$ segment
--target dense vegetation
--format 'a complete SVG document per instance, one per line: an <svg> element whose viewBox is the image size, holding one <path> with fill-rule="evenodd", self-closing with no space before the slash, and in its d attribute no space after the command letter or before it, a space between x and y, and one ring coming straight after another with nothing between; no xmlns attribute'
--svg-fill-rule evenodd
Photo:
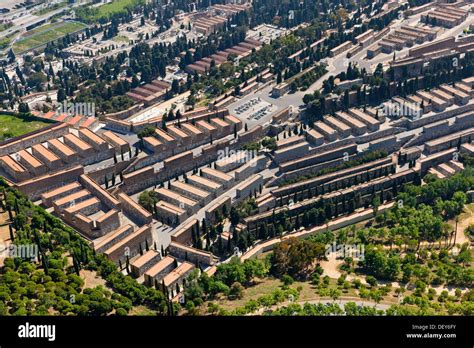
<svg viewBox="0 0 474 348"><path fill-rule="evenodd" d="M108 56L103 63L80 66L69 62L61 50L78 41L89 39L91 36L102 32L105 40L117 35L119 25L130 22L139 13L143 24L146 20L155 22L159 29L150 36L155 37L171 27L173 17L180 11L189 11L191 4L201 10L221 1L207 1L194 2L187 0L175 1L164 6L158 1L121 0L95 8L87 6L76 9L76 15L83 21L92 24L82 34L67 35L47 45L45 62L60 58L66 67L55 76L52 69L42 62L34 74L26 69L16 71L21 83L12 83L4 73L0 85L0 102L9 103L18 102L18 98L29 92L58 88L58 100L69 98L76 102L90 101L95 98L98 113L108 113L126 109L132 104L131 100L123 95L129 90L166 74L166 68L184 51L184 55L179 64L180 69L195 61L236 44L244 40L247 29L267 20L283 27L293 27L308 21L309 26L299 28L292 34L277 39L240 61L236 68L230 63L216 67L214 63L207 75L189 75L184 83L178 84L167 94L167 98L187 90L192 91L187 104L193 107L198 96L204 101L224 93L238 93L239 85L258 74L270 64L274 73L280 73L284 79L288 79L311 67L316 68L295 78L291 85L293 90L306 88L324 73L324 69L314 64L328 55L330 49L370 28L387 25L390 19L381 18L362 25L361 14L376 14L381 11L382 3L370 4L364 3L358 8L344 2L344 9L334 2L307 0L299 4L295 2L286 3L267 1L252 2L252 11L245 11L232 15L223 29L200 40L192 41L180 36L173 44L157 44L152 47L143 42L137 43L128 54L123 52L114 57ZM316 39L321 39L324 30L336 29L317 50L313 51L308 46ZM303 51L298 57L301 61L287 58L299 50ZM10 63L17 59L11 51L8 58ZM348 11L356 11L355 17L349 18ZM128 79L119 78L125 75Z"/></svg>
<svg viewBox="0 0 474 348"><path fill-rule="evenodd" d="M185 307L190 315L205 311L222 315L242 315L257 312L262 309L269 315L412 315L455 314L472 315L474 311L473 291L469 290L474 283L474 271L471 266L472 258L468 245L456 245L456 236L453 226L447 222L457 218L469 201L465 193L474 187L474 172L470 167L462 172L442 181L430 176L425 177L425 186L407 185L398 195L398 203L392 209L380 214L364 227L351 226L334 232L328 231L303 239L289 238L276 245L272 253L264 260L250 259L242 263L235 259L227 264L219 265L214 278L196 276L194 285L187 290L187 299L193 302ZM309 281L319 297L336 300L349 293L377 304L391 297L400 297L400 303L383 310L374 307L356 306L354 302L347 303L342 307L336 303L302 305L295 303L275 309L270 309L291 298L293 302L300 297L301 286L291 288L295 278L303 283ZM365 245L363 258L345 256L340 267L342 275L334 284L319 265L327 256L327 246L333 243L348 245ZM248 300L245 305L229 311L211 301L227 299L232 300L243 298L245 290L272 276L280 279L283 284L281 288L255 299ZM433 288L440 286L456 286L455 294L451 295L445 290L438 292ZM383 286L379 285L379 281L396 281L399 285L394 287L389 283ZM250 201L244 203L238 210L252 209ZM233 209L229 214L233 221L237 212ZM207 301L207 308L196 307ZM348 275L355 277L352 281L347 280ZM474 228L468 227L468 234ZM361 277L367 281L361 283Z"/></svg>
<svg viewBox="0 0 474 348"><path fill-rule="evenodd" d="M77 233L41 208L34 205L22 194L10 188L2 188L0 209L8 213L10 224L10 238L15 246L38 245L38 255L31 260L18 257L7 257L0 274L0 314L5 315L59 314L64 315L107 315L112 314L125 315L135 306L146 306L153 312L159 314L169 312L169 305L160 291L140 285L132 278L121 273L114 264L101 254L96 254ZM82 270L94 273L104 280L105 286L96 286L92 288L84 288L84 281L80 275Z"/></svg>

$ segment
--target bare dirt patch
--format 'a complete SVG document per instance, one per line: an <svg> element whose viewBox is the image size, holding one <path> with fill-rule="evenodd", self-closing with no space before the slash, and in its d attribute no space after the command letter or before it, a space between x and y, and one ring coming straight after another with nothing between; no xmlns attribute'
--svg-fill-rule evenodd
<svg viewBox="0 0 474 348"><path fill-rule="evenodd" d="M80 270L80 276L84 281L84 289L87 288L93 288L99 285L105 287L103 288L108 288L106 285L106 281L102 278L98 276L96 272L95 271L83 270Z"/></svg>

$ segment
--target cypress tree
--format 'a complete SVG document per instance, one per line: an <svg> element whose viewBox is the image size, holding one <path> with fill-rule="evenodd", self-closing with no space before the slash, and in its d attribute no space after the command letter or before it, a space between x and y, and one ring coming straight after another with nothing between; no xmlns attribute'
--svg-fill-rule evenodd
<svg viewBox="0 0 474 348"><path fill-rule="evenodd" d="M130 270L129 265L130 265L129 261L129 257L127 254L126 259L126 268L127 274L130 274Z"/></svg>
<svg viewBox="0 0 474 348"><path fill-rule="evenodd" d="M45 274L48 275L49 275L48 260L47 256L43 253L42 254L42 265L44 269Z"/></svg>
<svg viewBox="0 0 474 348"><path fill-rule="evenodd" d="M14 232L11 224L7 225L9 226L10 240L13 241L14 241L15 237L14 239Z"/></svg>
<svg viewBox="0 0 474 348"><path fill-rule="evenodd" d="M16 214L17 215L18 215L20 211L18 203L18 201L15 197L14 204L14 210Z"/></svg>

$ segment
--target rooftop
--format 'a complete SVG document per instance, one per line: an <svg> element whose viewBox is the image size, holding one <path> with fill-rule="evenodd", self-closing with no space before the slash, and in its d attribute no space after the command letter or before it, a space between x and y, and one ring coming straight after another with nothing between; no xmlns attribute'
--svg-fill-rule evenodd
<svg viewBox="0 0 474 348"><path fill-rule="evenodd" d="M50 161L52 162L57 161L59 161L59 157L57 156L42 145L41 144L37 144L32 147L35 151L39 153L44 157Z"/></svg>
<svg viewBox="0 0 474 348"><path fill-rule="evenodd" d="M194 265L190 263L185 261L175 269L173 270L167 275L163 278L163 281L166 287L174 283L182 277L184 276L195 267Z"/></svg>
<svg viewBox="0 0 474 348"><path fill-rule="evenodd" d="M132 266L139 268L143 266L154 258L159 256L159 254L157 251L153 250L150 250L148 251L131 263Z"/></svg>
<svg viewBox="0 0 474 348"><path fill-rule="evenodd" d="M68 134L63 137L75 145L83 151L91 150L92 148L92 147L82 140L73 134L71 133Z"/></svg>
<svg viewBox="0 0 474 348"><path fill-rule="evenodd" d="M67 156L71 156L75 154L75 152L66 145L57 139L52 139L48 141L48 144L53 147L59 151L63 154Z"/></svg>
<svg viewBox="0 0 474 348"><path fill-rule="evenodd" d="M42 163L35 157L25 150L22 150L18 152L18 154L19 156L33 167L38 168L44 165Z"/></svg>
<svg viewBox="0 0 474 348"><path fill-rule="evenodd" d="M111 131L105 131L102 135L114 143L120 146L124 146L128 145L128 143L120 137Z"/></svg>
<svg viewBox="0 0 474 348"><path fill-rule="evenodd" d="M17 162L12 158L8 155L7 155L0 157L0 159L12 170L16 172L26 172L26 169Z"/></svg>
<svg viewBox="0 0 474 348"><path fill-rule="evenodd" d="M175 262L174 258L170 256L166 256L158 262L147 271L146 271L145 275L151 277L155 278L154 277L165 269L167 268Z"/></svg>
<svg viewBox="0 0 474 348"><path fill-rule="evenodd" d="M81 128L79 131L79 133L83 135L89 139L96 144L99 145L106 143L106 141L96 134L87 128Z"/></svg>
<svg viewBox="0 0 474 348"><path fill-rule="evenodd" d="M233 177L227 174L217 170L210 168L206 167L208 168L202 168L201 171L215 177L217 177L223 180L227 181L231 181L233 178Z"/></svg>

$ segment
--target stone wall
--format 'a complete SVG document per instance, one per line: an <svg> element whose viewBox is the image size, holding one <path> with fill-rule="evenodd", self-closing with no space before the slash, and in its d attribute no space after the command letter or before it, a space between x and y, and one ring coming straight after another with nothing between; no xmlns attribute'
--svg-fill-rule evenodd
<svg viewBox="0 0 474 348"><path fill-rule="evenodd" d="M258 174L254 174L236 187L236 201L239 201L244 199L254 194L254 193L259 191L263 186L263 179L262 175Z"/></svg>
<svg viewBox="0 0 474 348"><path fill-rule="evenodd" d="M168 252L172 255L183 260L188 260L189 262L196 263L198 262L203 265L210 265L214 264L214 258L212 253L199 250L195 248L189 247L172 241L168 247Z"/></svg>
<svg viewBox="0 0 474 348"><path fill-rule="evenodd" d="M355 142L358 144L362 144L373 141L377 139L383 138L391 135L398 134L406 130L407 129L405 129L401 127L390 127L390 128L383 130L367 134L368 135L359 136L355 138Z"/></svg>
<svg viewBox="0 0 474 348"><path fill-rule="evenodd" d="M420 160L420 169L421 175L424 175L429 169L438 164L447 162L454 159L457 152L457 148L452 148L435 154L424 158Z"/></svg>
<svg viewBox="0 0 474 348"><path fill-rule="evenodd" d="M291 116L291 112L290 107L287 107L282 110L278 112L274 115L272 117L272 123L279 123L286 122L289 118Z"/></svg>
<svg viewBox="0 0 474 348"><path fill-rule="evenodd" d="M261 155L255 158L254 158L245 164L238 168L233 172L234 176L234 177L237 182L245 179L249 177L253 174L257 172L259 172L266 168L268 161L268 159L263 155Z"/></svg>
<svg viewBox="0 0 474 348"><path fill-rule="evenodd" d="M457 146L463 143L470 142L474 139L474 127L466 130L455 133L452 133L444 137L433 140L425 143L424 153L431 154L452 148Z"/></svg>
<svg viewBox="0 0 474 348"><path fill-rule="evenodd" d="M95 226L93 221L89 218L81 214L76 214L78 215L74 216L73 221L74 227L78 229L79 231L88 236L92 236L92 231L94 230Z"/></svg>
<svg viewBox="0 0 474 348"><path fill-rule="evenodd" d="M105 128L111 130L121 133L125 134L130 133L132 129L132 125L130 122L112 118L110 117L106 117L105 120L105 124L106 124Z"/></svg>
<svg viewBox="0 0 474 348"><path fill-rule="evenodd" d="M370 204L373 195L378 193L382 190L393 190L394 187L400 188L404 184L412 182L416 176L417 172L413 169L409 169L402 172L390 175L344 189L317 196L313 198L298 202L291 205L276 209L274 214L278 214L281 211L287 211L288 215L294 220L296 216L319 204L325 205L328 201L336 205L337 215L345 213L347 209L343 204L344 202L357 194L361 196L360 205ZM255 230L260 225L271 221L273 215L273 211L266 212L251 216L245 219L246 224L251 232Z"/></svg>
<svg viewBox="0 0 474 348"><path fill-rule="evenodd" d="M280 164L280 171L287 172L303 168L308 166L325 162L340 158L342 159L345 155L349 156L357 153L357 144L352 144L346 146L334 149L321 153L301 158L297 160Z"/></svg>
<svg viewBox="0 0 474 348"><path fill-rule="evenodd" d="M393 167L394 165L392 157L388 157L382 159L345 169L306 180L272 190L272 194L277 197L281 197L293 195L294 193L303 191L308 189L312 189L324 184L324 183L329 182L337 183L339 179L355 175L361 175L370 171L375 168L379 168L383 166L389 165Z"/></svg>
<svg viewBox="0 0 474 348"><path fill-rule="evenodd" d="M95 234L95 237L102 236L110 232L115 230L120 227L121 222L120 221L119 213L117 210L113 209L103 215L96 220L96 228L99 232Z"/></svg>
<svg viewBox="0 0 474 348"><path fill-rule="evenodd" d="M161 260L161 254L158 252L154 250L149 250L149 251L139 258L138 260L142 258L143 257L149 257L148 261L138 267L133 262L131 265L131 272L133 276L137 278L141 276L142 275L155 264L159 261ZM151 256L148 255L153 255Z"/></svg>
<svg viewBox="0 0 474 348"><path fill-rule="evenodd" d="M100 199L101 202L110 209L114 209L115 208L120 209L120 202L108 192L95 182L86 175L84 174L79 177L79 180L83 187L90 191L93 195Z"/></svg>
<svg viewBox="0 0 474 348"><path fill-rule="evenodd" d="M91 242L91 246L98 252L102 253L111 247L115 244L122 240L133 232L133 227L130 225L124 225L115 231L111 232L105 237L95 241ZM104 241L104 239L105 238L108 240Z"/></svg>
<svg viewBox="0 0 474 348"><path fill-rule="evenodd" d="M0 156L7 154L13 153L32 146L38 144L42 143L54 138L58 138L69 133L69 126L65 124L61 123L62 124L55 124L39 130L34 132L29 133L6 141L0 144Z"/></svg>
<svg viewBox="0 0 474 348"><path fill-rule="evenodd" d="M120 201L122 210L125 214L139 226L152 223L153 219L152 214L142 207L137 203L130 198L129 196L124 193L118 193L118 200Z"/></svg>
<svg viewBox="0 0 474 348"><path fill-rule="evenodd" d="M226 212L230 212L231 204L231 198L228 196L221 196L214 204L205 211L205 216L207 221L209 221L212 225L216 220L216 215L218 212L222 215L224 205L228 211Z"/></svg>
<svg viewBox="0 0 474 348"><path fill-rule="evenodd" d="M76 166L71 168L53 173L54 174L48 174L44 176L35 178L15 185L15 187L28 196L30 200L34 201L40 198L41 194L56 188L64 186L64 185L78 180L78 179L84 172L84 168L81 166Z"/></svg>
<svg viewBox="0 0 474 348"><path fill-rule="evenodd" d="M447 119L452 117L458 115L462 114L466 112L474 111L474 103L470 103L462 106L459 106L453 109L437 113L433 115L428 116L424 116L417 120L412 120L414 121L409 120L407 125L409 129L419 128L428 124ZM469 113L472 118L473 113Z"/></svg>
<svg viewBox="0 0 474 348"><path fill-rule="evenodd" d="M143 104L136 104L134 105L128 109L116 112L117 113L109 113L105 115L107 117L113 119L123 120L131 116L136 113L142 108Z"/></svg>
<svg viewBox="0 0 474 348"><path fill-rule="evenodd" d="M239 143L246 143L255 141L260 138L264 136L265 132L265 129L261 126L259 125L251 129L246 132L239 134L238 139L239 139Z"/></svg>
<svg viewBox="0 0 474 348"><path fill-rule="evenodd" d="M107 257L114 262L118 264L119 260L123 263L126 261L127 255L129 259L130 259L139 254L140 246L142 250L146 250L146 243L150 246L153 240L152 235L152 227L149 225L145 225L136 231L132 233L120 241L104 252Z"/></svg>
<svg viewBox="0 0 474 348"><path fill-rule="evenodd" d="M171 236L171 241L181 244L186 245L191 245L192 241L192 232L197 230L198 227L199 229L199 221L196 219L192 219L190 220L189 220L185 223L177 227L174 232Z"/></svg>

